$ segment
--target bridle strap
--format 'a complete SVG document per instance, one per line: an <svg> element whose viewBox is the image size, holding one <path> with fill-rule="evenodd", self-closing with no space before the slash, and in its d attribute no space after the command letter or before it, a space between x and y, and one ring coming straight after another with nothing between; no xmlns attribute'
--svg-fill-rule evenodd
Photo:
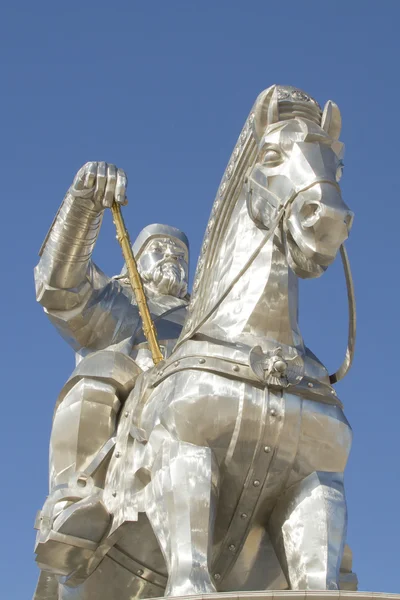
<svg viewBox="0 0 400 600"><path fill-rule="evenodd" d="M345 276L348 306L348 336L346 352L342 363L338 370L329 376L330 383L333 384L343 379L349 371L353 361L355 352L356 328L356 308L354 287L349 258L344 243L340 247L340 253ZM287 236L286 227L284 227L285 244L287 244ZM284 223L287 217L287 213L285 216Z"/></svg>
<svg viewBox="0 0 400 600"><path fill-rule="evenodd" d="M349 321L348 330L348 339L345 357L341 365L338 370L329 376L330 383L333 384L344 378L348 372L352 364L355 351L356 327L356 311L354 287L348 255L343 243L340 247L340 252L345 276L347 292ZM291 205L297 194L287 200L279 212L275 220L261 242L240 271L232 281L217 301L190 333L182 338L175 347L175 349L181 345L188 337L192 337L207 321L229 294L233 288L254 261L264 247L274 234L283 217L287 215L287 210Z"/></svg>
<svg viewBox="0 0 400 600"><path fill-rule="evenodd" d="M347 374L353 362L355 351L356 329L356 307L354 287L349 258L343 242L340 247L340 251L343 268L345 276L348 305L348 338L345 356L339 369L329 376L330 383L333 384L343 379ZM291 206L292 202L288 202L285 207L289 210ZM288 217L288 212L285 211L284 222ZM285 239L286 237L286 231L284 231Z"/></svg>

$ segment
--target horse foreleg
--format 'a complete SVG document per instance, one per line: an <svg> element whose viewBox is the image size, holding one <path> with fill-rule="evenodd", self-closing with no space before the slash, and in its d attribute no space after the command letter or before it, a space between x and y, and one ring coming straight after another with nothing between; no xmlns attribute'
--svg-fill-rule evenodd
<svg viewBox="0 0 400 600"><path fill-rule="evenodd" d="M343 473L315 472L287 490L279 499L270 520L269 527L270 535L282 567L292 590L306 589L338 589L339 573L346 535L347 513L343 482Z"/></svg>
<svg viewBox="0 0 400 600"><path fill-rule="evenodd" d="M216 591L209 573L213 529L218 492L218 467L211 449L167 438L163 443L156 457L152 468L151 483L149 487L146 512L162 549L167 564L169 577L165 595L178 596L193 594L211 593Z"/></svg>

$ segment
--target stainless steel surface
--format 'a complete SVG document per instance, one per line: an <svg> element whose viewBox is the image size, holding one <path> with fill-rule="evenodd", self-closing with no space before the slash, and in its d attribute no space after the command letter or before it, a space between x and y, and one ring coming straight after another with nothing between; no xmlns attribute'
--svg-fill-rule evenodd
<svg viewBox="0 0 400 600"><path fill-rule="evenodd" d="M37 551L39 564L59 579L59 598L81 600L90 598L128 600L158 595L181 596L236 590L273 589L333 590L356 587L349 550L345 550L347 515L343 476L353 435L331 381L345 375L351 363L355 332L354 293L343 249L350 310L349 348L344 364L331 379L323 363L305 346L298 323L298 278L320 277L335 258L352 227L353 215L341 197L339 182L342 169L343 146L339 140L341 121L338 106L328 101L323 111L312 97L291 86L271 86L259 96L238 139L214 202L195 276L187 320L188 244L185 235L164 226L151 226L140 234L134 248L165 359L154 367L142 332L134 299L126 283L126 270L110 280L93 264L90 257L100 227L102 211L114 200L125 203L126 175L106 163L88 163L77 176L53 224L36 270L37 296L51 320L78 353L78 367L63 390L56 406L51 442L51 492L40 515ZM50 600L38 592L35 600Z"/></svg>

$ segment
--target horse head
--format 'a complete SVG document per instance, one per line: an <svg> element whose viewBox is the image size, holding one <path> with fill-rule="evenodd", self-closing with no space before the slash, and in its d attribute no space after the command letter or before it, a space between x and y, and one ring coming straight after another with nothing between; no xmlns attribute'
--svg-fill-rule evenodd
<svg viewBox="0 0 400 600"><path fill-rule="evenodd" d="M331 377L332 383L344 377L352 363L355 335L355 300L349 263L344 244L352 225L353 215L342 199L339 183L343 167L344 145L339 141L341 118L339 108L329 100L322 111L316 100L297 88L274 85L260 94L244 124L221 181L206 230L194 280L188 318L178 342L178 347L197 333L229 341L239 341L249 345L270 338L276 340L278 346L301 349L303 343L297 324L297 290L296 277L311 278L320 276L334 260L339 248L345 271L349 311L348 347L342 366ZM277 281L280 291L277 295Z"/></svg>
<svg viewBox="0 0 400 600"><path fill-rule="evenodd" d="M342 199L339 183L343 166L343 144L338 141L341 127L339 108L329 100L322 112L315 100L300 90L287 86L273 86L262 93L256 101L253 124L253 132L257 145L257 154L255 162L247 174L246 183L247 204L250 217L260 229L270 229L276 227L281 218L288 262L294 273L304 278L319 276L333 261L339 248L347 238L353 221L353 215Z"/></svg>

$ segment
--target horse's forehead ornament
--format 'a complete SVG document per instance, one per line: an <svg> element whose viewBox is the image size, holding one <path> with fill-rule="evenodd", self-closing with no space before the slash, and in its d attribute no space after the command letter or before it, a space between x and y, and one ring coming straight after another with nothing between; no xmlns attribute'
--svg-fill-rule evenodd
<svg viewBox="0 0 400 600"><path fill-rule="evenodd" d="M267 127L271 124L297 118L302 118L312 122L319 126L334 140L338 140L341 129L341 117L339 109L337 105L329 100L322 111L320 106L317 101L303 91L291 86L280 86L276 85L269 88L260 94L256 101L254 109L253 130L254 135L259 143Z"/></svg>

